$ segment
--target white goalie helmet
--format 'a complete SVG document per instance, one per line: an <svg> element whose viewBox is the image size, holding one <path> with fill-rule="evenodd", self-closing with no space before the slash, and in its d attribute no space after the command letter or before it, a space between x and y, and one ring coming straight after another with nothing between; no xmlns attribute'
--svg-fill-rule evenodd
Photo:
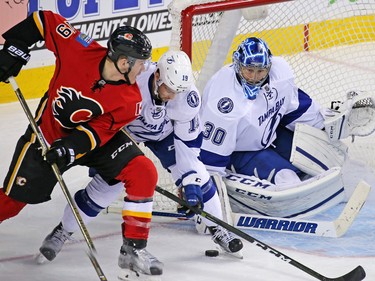
<svg viewBox="0 0 375 281"><path fill-rule="evenodd" d="M158 87L164 83L166 86L175 92L178 93L189 90L193 82L193 76L191 62L189 58L185 52L181 51L166 51L160 58L157 64L157 70L159 70L160 77L156 82Z"/></svg>

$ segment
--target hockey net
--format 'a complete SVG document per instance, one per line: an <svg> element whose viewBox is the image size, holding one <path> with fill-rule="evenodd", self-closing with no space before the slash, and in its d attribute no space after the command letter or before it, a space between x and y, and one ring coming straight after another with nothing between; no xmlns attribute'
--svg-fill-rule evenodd
<svg viewBox="0 0 375 281"><path fill-rule="evenodd" d="M169 6L172 22L171 49L183 49L191 58L197 87L202 92L207 81L220 67L231 62L232 54L242 40L255 35L265 40L274 55L283 56L289 63L294 71L297 85L320 103L322 107L329 107L332 100L343 100L349 91L356 90L374 92L375 70L375 0L299 0L291 1L269 0L224 0L220 1L194 0L173 0ZM349 153L352 158L363 161L375 168L374 149L374 137L356 138L354 143L346 142L349 146ZM159 165L157 159L147 152L158 166L159 176L159 185L173 192L175 188L169 174ZM175 210L175 204L159 195L155 196L155 210Z"/></svg>

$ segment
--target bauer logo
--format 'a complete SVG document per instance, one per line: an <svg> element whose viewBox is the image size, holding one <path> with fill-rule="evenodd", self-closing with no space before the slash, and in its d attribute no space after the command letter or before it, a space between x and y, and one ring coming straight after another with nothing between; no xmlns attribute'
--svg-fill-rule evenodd
<svg viewBox="0 0 375 281"><path fill-rule="evenodd" d="M306 233L315 234L318 226L318 224L316 223L289 220L277 219L262 218L247 216L240 216L236 224L237 227L247 228L251 229L272 230L276 230L282 232L301 232Z"/></svg>

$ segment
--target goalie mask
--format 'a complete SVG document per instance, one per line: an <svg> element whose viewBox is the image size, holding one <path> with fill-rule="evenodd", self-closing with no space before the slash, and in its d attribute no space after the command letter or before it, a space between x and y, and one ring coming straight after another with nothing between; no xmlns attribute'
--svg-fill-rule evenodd
<svg viewBox="0 0 375 281"><path fill-rule="evenodd" d="M271 59L272 55L269 49L264 41L260 39L255 37L251 37L246 39L240 44L238 48L233 54L233 62L235 69L237 75L239 76L245 97L251 100L255 99L259 92L260 88L264 82L268 77L271 66Z"/></svg>
<svg viewBox="0 0 375 281"><path fill-rule="evenodd" d="M143 60L147 60L151 57L152 46L150 41L148 37L143 33L139 30L133 27L129 26L121 26L114 31L111 35L107 43L108 49L107 55L115 64L116 69L123 74L127 83L130 83L128 78L128 74L129 74L137 59ZM127 59L129 64L129 68L127 72L123 73L119 70L117 63L118 59L122 56L125 56Z"/></svg>
<svg viewBox="0 0 375 281"><path fill-rule="evenodd" d="M189 90L193 83L193 79L192 68L190 60L186 53L182 51L168 51L162 55L157 64L157 70L159 73L159 78L156 82L155 93L158 97L158 89L163 83L171 90L176 93L184 92Z"/></svg>

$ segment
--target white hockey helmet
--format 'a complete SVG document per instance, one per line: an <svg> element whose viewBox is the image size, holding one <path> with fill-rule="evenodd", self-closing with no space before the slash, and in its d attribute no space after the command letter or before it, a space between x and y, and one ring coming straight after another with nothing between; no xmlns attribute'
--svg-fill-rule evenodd
<svg viewBox="0 0 375 281"><path fill-rule="evenodd" d="M163 54L160 58L157 64L157 70L159 71L160 77L156 82L158 87L164 83L166 86L177 93L189 90L193 82L193 76L191 62L189 58L185 52L181 51L172 51L170 50Z"/></svg>

